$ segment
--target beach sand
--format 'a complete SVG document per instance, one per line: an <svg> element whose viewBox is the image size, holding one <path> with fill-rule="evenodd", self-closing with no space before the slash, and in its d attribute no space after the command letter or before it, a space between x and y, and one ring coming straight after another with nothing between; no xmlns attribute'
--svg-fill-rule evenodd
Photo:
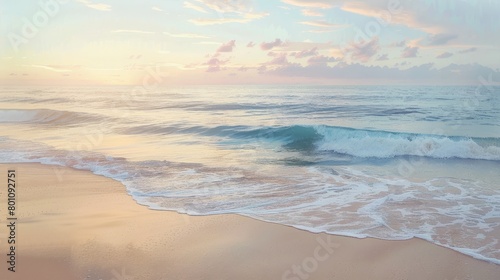
<svg viewBox="0 0 500 280"><path fill-rule="evenodd" d="M7 257L6 196L6 182L0 189L0 216L2 223L0 231L0 252L2 256L0 267L0 279L53 280L87 279L118 280L164 279L385 279L499 279L500 267L418 239L403 241L388 241L372 239L360 239L322 234L316 234L285 226L260 221L236 215L223 215L194 217L167 211L154 211L138 204L127 194L124 186L113 180L84 171L38 164L4 164L0 166L1 181L7 182L7 169L16 168L17 178L16 273L8 271Z"/></svg>

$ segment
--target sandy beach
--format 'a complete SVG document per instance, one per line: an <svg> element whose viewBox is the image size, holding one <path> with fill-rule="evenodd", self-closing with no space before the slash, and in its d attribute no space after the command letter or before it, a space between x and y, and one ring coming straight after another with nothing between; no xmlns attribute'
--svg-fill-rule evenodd
<svg viewBox="0 0 500 280"><path fill-rule="evenodd" d="M8 169L15 169L17 173L17 202L16 273L8 271L6 261L1 263L0 278L9 280L24 279L50 280L90 279L116 280L165 279L496 279L500 273L500 266L477 260L451 250L417 239L405 241L387 241L372 239L360 239L312 233L285 226L263 222L236 215L224 215L193 217L172 212L151 210L138 204L127 194L124 186L113 180L87 172L66 168L36 164L3 164L0 168L0 174L6 174ZM1 250L5 260L7 229L2 225L1 238ZM6 208L5 192L2 192L2 214ZM5 214L1 220L5 224Z"/></svg>

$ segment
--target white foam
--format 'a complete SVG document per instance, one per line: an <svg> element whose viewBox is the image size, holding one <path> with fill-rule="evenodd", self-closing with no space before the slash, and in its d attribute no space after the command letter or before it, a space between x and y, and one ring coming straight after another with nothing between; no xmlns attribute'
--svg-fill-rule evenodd
<svg viewBox="0 0 500 280"><path fill-rule="evenodd" d="M398 156L421 156L437 158L456 158L469 159L500 160L500 147L494 146L489 146L483 147L470 138L465 138L461 137L453 138L442 136L402 134L378 131L355 130L322 126L317 126L316 129L324 137L318 145L318 150L329 151L333 151L339 153L352 155L358 157L390 158Z"/></svg>
<svg viewBox="0 0 500 280"><path fill-rule="evenodd" d="M416 237L453 249L477 258L500 264L500 251L497 244L500 230L500 191L484 187L480 183L449 178L439 178L421 182L413 182L405 179L371 175L354 168L336 167L334 174L329 167L283 167L266 176L235 168L230 170L204 167L200 165L180 164L162 161L134 162L94 153L82 152L78 160L73 160L70 154L33 143L0 139L0 162L37 162L62 165L85 170L121 181L137 202L155 209L172 210L197 215L236 213L268 221L292 226L314 232L323 232L361 238L370 237L393 240L401 240Z"/></svg>

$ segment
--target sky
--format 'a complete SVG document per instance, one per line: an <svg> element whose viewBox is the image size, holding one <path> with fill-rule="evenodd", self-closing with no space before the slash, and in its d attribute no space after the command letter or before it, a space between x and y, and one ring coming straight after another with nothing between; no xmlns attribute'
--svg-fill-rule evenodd
<svg viewBox="0 0 500 280"><path fill-rule="evenodd" d="M20 1L0 0L0 85L129 85L154 83L172 84L459 84L499 83L500 78L500 0L366 0L362 1L322 0L110 0L34 0Z"/></svg>

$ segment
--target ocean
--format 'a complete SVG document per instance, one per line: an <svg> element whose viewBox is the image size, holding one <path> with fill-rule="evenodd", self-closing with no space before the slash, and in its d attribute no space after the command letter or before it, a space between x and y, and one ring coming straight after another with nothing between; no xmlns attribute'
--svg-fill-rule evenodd
<svg viewBox="0 0 500 280"><path fill-rule="evenodd" d="M234 213L313 232L323 232L360 238L369 237L391 240L401 240L417 237L486 261L500 264L500 87L486 86L282 86L200 86L147 89L135 87L0 87L0 163L35 162L82 169L120 181L136 202L158 210L171 210L192 215ZM55 168L54 172L63 181L65 176Z"/></svg>

